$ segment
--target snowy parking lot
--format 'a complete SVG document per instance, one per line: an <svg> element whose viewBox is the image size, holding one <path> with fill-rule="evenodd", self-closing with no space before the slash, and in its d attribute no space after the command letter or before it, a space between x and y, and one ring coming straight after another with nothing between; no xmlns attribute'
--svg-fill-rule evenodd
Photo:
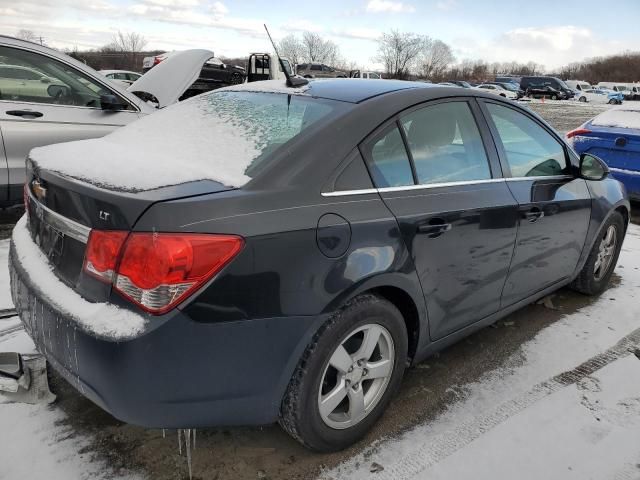
<svg viewBox="0 0 640 480"><path fill-rule="evenodd" d="M471 336L406 372L401 390L382 419L361 443L341 453L321 455L307 451L274 425L261 428L214 428L197 431L197 445L193 453L193 478L205 479L308 478L335 479L541 479L640 479L640 320L637 295L640 287L640 225L631 224L609 289L595 299L564 289ZM188 478L187 460L177 432L146 429L121 423L83 397L53 372L49 380L57 401L51 405L11 403L0 395L0 429L3 441L0 453L0 479L171 479ZM607 107L565 102L531 102L530 106L560 131L566 132ZM16 317L0 318L0 351L17 351L31 356L38 353ZM0 309L12 308L7 269L0 267ZM0 263L6 266L9 240L0 240Z"/></svg>

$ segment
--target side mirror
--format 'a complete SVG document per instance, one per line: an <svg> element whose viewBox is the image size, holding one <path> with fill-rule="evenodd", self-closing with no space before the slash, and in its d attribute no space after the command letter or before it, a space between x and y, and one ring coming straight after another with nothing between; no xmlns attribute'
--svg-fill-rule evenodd
<svg viewBox="0 0 640 480"><path fill-rule="evenodd" d="M598 181L604 179L609 173L609 169L606 163L599 158L593 155L585 153L580 156L580 165L579 169L580 177L586 180Z"/></svg>
<svg viewBox="0 0 640 480"><path fill-rule="evenodd" d="M56 84L47 86L47 94L51 97L55 99L63 98L69 96L69 91L68 87L60 85L54 85Z"/></svg>
<svg viewBox="0 0 640 480"><path fill-rule="evenodd" d="M45 76L44 76L40 78L41 83L43 83L47 84L51 83L51 79Z"/></svg>
<svg viewBox="0 0 640 480"><path fill-rule="evenodd" d="M115 111L124 110L127 106L121 102L115 95L111 94L101 94L100 97L100 103L102 110Z"/></svg>

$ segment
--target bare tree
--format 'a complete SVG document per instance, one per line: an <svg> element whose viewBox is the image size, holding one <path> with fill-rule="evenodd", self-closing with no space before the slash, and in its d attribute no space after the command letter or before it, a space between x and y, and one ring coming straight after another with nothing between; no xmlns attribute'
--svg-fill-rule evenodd
<svg viewBox="0 0 640 480"><path fill-rule="evenodd" d="M278 44L278 50L280 54L284 57L288 58L292 64L300 64L305 53L305 47L297 37L293 34L289 34L282 39Z"/></svg>
<svg viewBox="0 0 640 480"><path fill-rule="evenodd" d="M16 38L27 41L35 42L39 42L39 37L32 30L24 29L20 29L16 34Z"/></svg>
<svg viewBox="0 0 640 480"><path fill-rule="evenodd" d="M455 60L451 47L447 44L440 40L432 40L427 37L424 43L422 61L422 73L425 77L437 80L442 80L447 69Z"/></svg>
<svg viewBox="0 0 640 480"><path fill-rule="evenodd" d="M339 50L337 45L332 41L324 38L320 35L316 33L307 31L303 33L302 39L303 53L301 57L304 61L324 63L331 65L337 61L339 57Z"/></svg>
<svg viewBox="0 0 640 480"><path fill-rule="evenodd" d="M418 59L427 39L427 37L412 33L402 33L393 29L390 33L383 33L378 42L378 53L376 60L381 62L384 65L387 76L391 78L405 79L408 78Z"/></svg>
<svg viewBox="0 0 640 480"><path fill-rule="evenodd" d="M124 52L135 53L142 51L148 42L143 35L135 32L123 32L119 30L115 35L114 33L111 43L107 46L113 47L116 51Z"/></svg>

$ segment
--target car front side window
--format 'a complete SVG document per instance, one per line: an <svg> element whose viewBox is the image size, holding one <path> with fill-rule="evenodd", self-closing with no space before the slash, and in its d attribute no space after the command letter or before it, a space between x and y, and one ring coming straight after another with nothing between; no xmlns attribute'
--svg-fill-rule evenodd
<svg viewBox="0 0 640 480"><path fill-rule="evenodd" d="M525 115L511 108L491 103L487 103L486 105L499 137L499 141L502 145L505 156L513 177L550 176L568 174L569 170L565 150L562 144L541 126Z"/></svg>
<svg viewBox="0 0 640 480"><path fill-rule="evenodd" d="M458 101L427 106L404 115L400 122L405 132L419 184L430 184L491 179L491 171L480 133L468 103Z"/></svg>
<svg viewBox="0 0 640 480"><path fill-rule="evenodd" d="M100 108L100 96L106 94L116 94L90 77L63 63L45 55L20 49L0 46L0 84L1 100L74 106ZM15 74L2 72L10 72L16 70L28 70L35 79L26 81L18 81ZM123 101L127 105L125 109L134 110L134 107Z"/></svg>

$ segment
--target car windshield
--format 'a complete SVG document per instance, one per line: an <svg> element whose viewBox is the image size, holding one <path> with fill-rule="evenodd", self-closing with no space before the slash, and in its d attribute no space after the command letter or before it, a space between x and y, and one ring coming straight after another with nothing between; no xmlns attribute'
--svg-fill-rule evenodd
<svg viewBox="0 0 640 480"><path fill-rule="evenodd" d="M627 86L623 85L618 85L616 86L619 91L626 91L630 89Z"/></svg>
<svg viewBox="0 0 640 480"><path fill-rule="evenodd" d="M563 80L557 79L558 85L561 88L565 89L569 89L569 88Z"/></svg>
<svg viewBox="0 0 640 480"><path fill-rule="evenodd" d="M502 83L501 86L506 89L512 91L516 91L519 89L518 86L512 83Z"/></svg>
<svg viewBox="0 0 640 480"><path fill-rule="evenodd" d="M466 88L471 88L471 86L468 82L464 81L459 81L458 84L463 87Z"/></svg>

